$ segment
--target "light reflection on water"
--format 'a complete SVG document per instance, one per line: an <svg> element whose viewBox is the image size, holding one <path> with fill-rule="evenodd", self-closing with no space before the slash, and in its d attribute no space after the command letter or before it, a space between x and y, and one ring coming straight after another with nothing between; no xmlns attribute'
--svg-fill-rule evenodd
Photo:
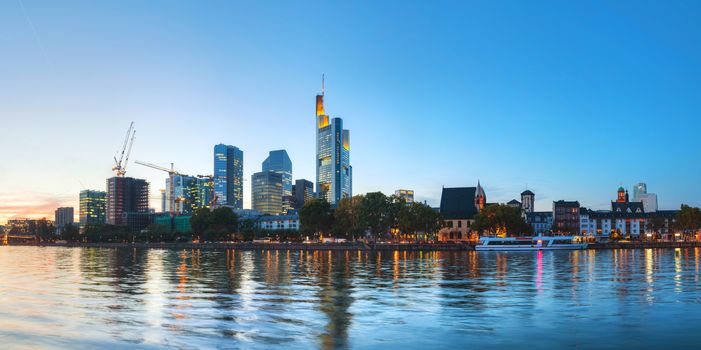
<svg viewBox="0 0 701 350"><path fill-rule="evenodd" d="M471 346L478 348L502 348L527 343L529 348L577 347L586 348L659 348L674 344L679 348L693 348L701 338L696 329L701 323L701 291L699 287L699 249L544 252L423 252L226 251L0 247L0 343L2 348L245 348L324 348L449 348Z"/></svg>

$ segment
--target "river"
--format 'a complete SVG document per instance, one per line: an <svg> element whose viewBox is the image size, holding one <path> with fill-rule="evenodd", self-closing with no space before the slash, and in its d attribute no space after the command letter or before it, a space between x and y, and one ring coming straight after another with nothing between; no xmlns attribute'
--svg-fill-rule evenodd
<svg viewBox="0 0 701 350"><path fill-rule="evenodd" d="M223 251L42 247L0 246L0 349L130 349L134 348L229 349L459 349L464 348L497 349L521 346L530 349L572 348L601 349L695 348L701 340L701 293L700 282L701 248L522 252Z"/></svg>

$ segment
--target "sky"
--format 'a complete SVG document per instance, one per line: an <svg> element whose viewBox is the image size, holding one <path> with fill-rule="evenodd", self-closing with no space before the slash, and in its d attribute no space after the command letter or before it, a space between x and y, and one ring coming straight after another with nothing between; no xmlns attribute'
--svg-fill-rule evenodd
<svg viewBox="0 0 701 350"><path fill-rule="evenodd" d="M606 209L621 185L629 189L640 181L658 195L660 209L675 209L682 203L701 206L700 124L701 86L701 1L434 1L63 1L8 0L0 2L0 225L12 217L52 217L57 206L77 206L80 189L103 189L130 122L135 121L136 136L126 175L149 180L153 207L160 208L158 190L164 187L167 174L131 162L137 160L174 167L184 173L212 173L214 143L232 144L244 150L244 207L250 207L250 177L272 149L287 149L293 163L293 177L315 180L315 95L321 91L321 74L326 74L325 104L328 115L344 118L344 127L350 130L354 194L407 188L416 190L416 199L438 207L442 187L483 185L489 202L508 202L527 188L536 193L536 210L550 210L554 199L578 200L588 208Z"/></svg>

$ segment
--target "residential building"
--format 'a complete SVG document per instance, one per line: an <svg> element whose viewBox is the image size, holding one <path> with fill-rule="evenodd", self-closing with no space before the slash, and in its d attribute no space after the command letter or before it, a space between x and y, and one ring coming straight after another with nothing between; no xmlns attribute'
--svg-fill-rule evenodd
<svg viewBox="0 0 701 350"><path fill-rule="evenodd" d="M293 187L293 193L294 201L293 199L294 206L293 204L294 209L298 209L304 206L304 204L314 198L314 186L312 182L305 179L297 179Z"/></svg>
<svg viewBox="0 0 701 350"><path fill-rule="evenodd" d="M400 189L395 191L395 196L399 198L404 199L407 204L411 204L414 203L414 190Z"/></svg>
<svg viewBox="0 0 701 350"><path fill-rule="evenodd" d="M532 227L534 235L544 235L548 234L552 231L553 217L553 212L542 211L538 212L535 211L531 212L526 212L526 222Z"/></svg>
<svg viewBox="0 0 701 350"><path fill-rule="evenodd" d="M252 205L253 209L259 212L270 215L275 215L284 214L282 205L283 185L283 179L281 174L273 171L262 171L252 175Z"/></svg>
<svg viewBox="0 0 701 350"><path fill-rule="evenodd" d="M60 229L66 226L74 223L74 207L60 207L55 210L55 218L54 222L57 229Z"/></svg>
<svg viewBox="0 0 701 350"><path fill-rule="evenodd" d="M322 93L316 96L316 141L317 145L316 152L316 187L319 198L323 198L333 205L343 198L348 198L352 196L352 168L350 164L350 143L349 130L343 128L343 120L339 118L331 118L325 112L323 99L324 94L322 81Z"/></svg>
<svg viewBox="0 0 701 350"><path fill-rule="evenodd" d="M133 223L142 219L132 219L125 216L125 213L149 213L149 184L146 180L127 177L113 177L107 179L106 210L106 223L114 225L122 225L127 226L128 223Z"/></svg>
<svg viewBox="0 0 701 350"><path fill-rule="evenodd" d="M89 224L93 225L100 224L104 224L106 221L106 192L93 190L82 190L79 195L79 223L81 227Z"/></svg>
<svg viewBox="0 0 701 350"><path fill-rule="evenodd" d="M474 220L480 209L486 205L486 196L479 182L477 187L442 188L441 202L439 211L444 221L446 227L440 230L438 234L438 240L444 242L452 242L467 241L478 238L472 232L470 228Z"/></svg>
<svg viewBox="0 0 701 350"><path fill-rule="evenodd" d="M552 229L553 233L568 235L578 235L580 232L580 219L579 215L580 205L578 201L567 201L562 200L553 202L553 218Z"/></svg>
<svg viewBox="0 0 701 350"><path fill-rule="evenodd" d="M214 145L214 189L217 199L217 204L230 206L236 209L243 209L243 152L238 148L234 146L221 144Z"/></svg>
<svg viewBox="0 0 701 350"><path fill-rule="evenodd" d="M617 199L611 202L611 210L592 210L581 207L580 214L580 230L579 234L585 236L607 237L613 234L617 234L626 238L633 238L638 237L644 233L646 228L646 223L651 216L645 212L643 203L639 201L630 201L627 192L621 186L617 192ZM638 184L634 190L639 190ZM638 193L639 197L643 193Z"/></svg>

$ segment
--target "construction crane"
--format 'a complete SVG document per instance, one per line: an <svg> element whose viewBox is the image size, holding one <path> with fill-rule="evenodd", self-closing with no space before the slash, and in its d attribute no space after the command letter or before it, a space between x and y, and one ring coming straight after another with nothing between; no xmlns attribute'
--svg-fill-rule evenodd
<svg viewBox="0 0 701 350"><path fill-rule="evenodd" d="M124 140L119 159L118 160L116 154L114 157L115 165L111 168L115 172L118 177L123 177L126 173L126 169L133 142L135 137L135 133L134 122L132 121L128 129Z"/></svg>
<svg viewBox="0 0 701 350"><path fill-rule="evenodd" d="M174 177L177 175L184 175L174 170L174 166L173 162L170 169L156 165L151 163L143 162L137 160L135 163L158 170L166 172L169 174L169 186L168 190L170 210L171 217L175 217L175 206L176 202L175 193L175 184Z"/></svg>
<svg viewBox="0 0 701 350"><path fill-rule="evenodd" d="M211 210L216 208L218 199L214 188L214 176L212 175L195 175L199 178L208 179L210 183L211 190L210 195L210 201L208 204Z"/></svg>

